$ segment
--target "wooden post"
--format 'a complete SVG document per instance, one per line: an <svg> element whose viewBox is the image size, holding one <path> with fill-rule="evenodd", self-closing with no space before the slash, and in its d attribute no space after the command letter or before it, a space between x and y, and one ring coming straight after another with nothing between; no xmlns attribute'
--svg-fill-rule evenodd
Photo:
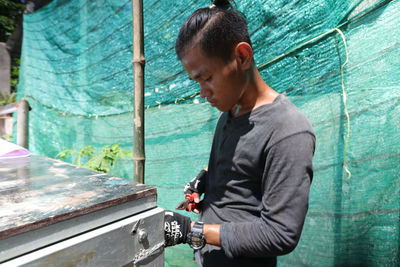
<svg viewBox="0 0 400 267"><path fill-rule="evenodd" d="M132 61L134 73L134 146L133 156L134 166L134 181L140 183L144 183L144 166L145 162L144 141L144 69L145 65L143 31L143 0L132 0L133 33L133 61Z"/></svg>
<svg viewBox="0 0 400 267"><path fill-rule="evenodd" d="M28 136L29 130L29 106L28 102L24 99L22 99L22 100L18 102L17 111L17 144L27 149L29 148L29 134Z"/></svg>

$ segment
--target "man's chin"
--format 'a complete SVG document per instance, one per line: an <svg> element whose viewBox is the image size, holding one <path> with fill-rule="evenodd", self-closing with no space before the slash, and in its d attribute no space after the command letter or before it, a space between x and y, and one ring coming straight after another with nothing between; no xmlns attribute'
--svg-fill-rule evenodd
<svg viewBox="0 0 400 267"><path fill-rule="evenodd" d="M214 107L216 108L220 111L222 112L226 112L230 111L230 109L225 107L224 109L224 107L216 106Z"/></svg>

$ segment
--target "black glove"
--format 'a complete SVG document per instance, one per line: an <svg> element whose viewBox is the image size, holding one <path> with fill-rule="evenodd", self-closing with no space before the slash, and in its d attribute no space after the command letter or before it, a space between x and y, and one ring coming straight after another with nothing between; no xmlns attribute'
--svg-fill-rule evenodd
<svg viewBox="0 0 400 267"><path fill-rule="evenodd" d="M178 213L166 210L165 213L164 231L165 239L165 246L173 246L182 243L186 243L187 236L190 232L191 228L191 219Z"/></svg>
<svg viewBox="0 0 400 267"><path fill-rule="evenodd" d="M184 193L187 194L191 194L194 192L201 194L204 193L205 181L207 175L207 171L203 169L203 170L199 171L201 172L189 182L185 185L184 189Z"/></svg>

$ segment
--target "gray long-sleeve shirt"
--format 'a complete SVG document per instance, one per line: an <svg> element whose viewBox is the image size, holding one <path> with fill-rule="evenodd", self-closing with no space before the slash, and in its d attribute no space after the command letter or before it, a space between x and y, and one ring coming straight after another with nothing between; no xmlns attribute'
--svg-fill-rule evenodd
<svg viewBox="0 0 400 267"><path fill-rule="evenodd" d="M216 127L205 185L205 192L200 220L207 224L221 224L220 237L222 248L208 245L200 251L204 266L276 266L276 256L286 254L292 251L298 243L307 211L309 191L313 174L312 167L312 159L315 147L315 135L307 118L283 95L279 95L273 103L260 106L251 112L237 117L231 117L228 112L222 114Z"/></svg>

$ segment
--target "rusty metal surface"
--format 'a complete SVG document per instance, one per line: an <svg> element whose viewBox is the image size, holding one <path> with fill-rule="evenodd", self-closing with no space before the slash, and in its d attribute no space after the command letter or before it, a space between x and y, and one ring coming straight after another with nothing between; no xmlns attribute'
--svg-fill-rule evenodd
<svg viewBox="0 0 400 267"><path fill-rule="evenodd" d="M32 157L8 160L0 160L0 240L19 234L47 226L97 211L150 196L155 206L156 188L128 181L82 168L78 168L69 164L60 161L33 155Z"/></svg>

